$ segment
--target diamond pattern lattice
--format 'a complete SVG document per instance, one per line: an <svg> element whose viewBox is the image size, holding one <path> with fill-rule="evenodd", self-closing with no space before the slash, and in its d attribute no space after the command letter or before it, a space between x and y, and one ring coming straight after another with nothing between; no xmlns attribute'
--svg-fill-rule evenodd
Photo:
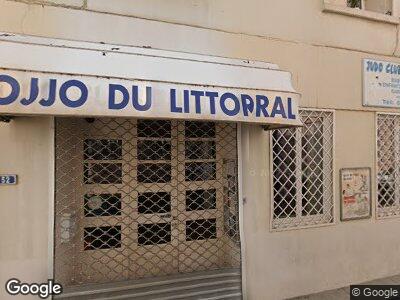
<svg viewBox="0 0 400 300"><path fill-rule="evenodd" d="M240 267L240 249L238 219L237 160L236 125L225 123L159 120L142 120L114 118L79 119L75 118L57 118L56 123L56 217L55 250L55 277L66 286L116 281L223 268Z"/></svg>
<svg viewBox="0 0 400 300"><path fill-rule="evenodd" d="M377 119L377 190L378 194L377 209L377 218L383 218L400 215L400 161L400 115L378 114Z"/></svg>
<svg viewBox="0 0 400 300"><path fill-rule="evenodd" d="M273 229L285 229L311 226L333 222L333 116L332 112L301 110L300 115L304 126L300 128L273 130L272 135L272 146L273 156L272 160L273 170L273 212L272 225Z"/></svg>

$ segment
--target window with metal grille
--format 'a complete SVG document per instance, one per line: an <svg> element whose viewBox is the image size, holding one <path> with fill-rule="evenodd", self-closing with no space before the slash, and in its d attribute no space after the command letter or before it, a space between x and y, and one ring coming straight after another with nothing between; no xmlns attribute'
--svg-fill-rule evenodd
<svg viewBox="0 0 400 300"><path fill-rule="evenodd" d="M137 170L138 174L138 182L143 183L163 183L170 182L171 180L171 164L167 163L140 163Z"/></svg>
<svg viewBox="0 0 400 300"><path fill-rule="evenodd" d="M122 140L104 139L86 139L83 146L84 170L84 184L122 184L122 165L120 162L122 159Z"/></svg>
<svg viewBox="0 0 400 300"><path fill-rule="evenodd" d="M150 224L138 224L138 245L146 245L165 244L171 242L171 223L154 223Z"/></svg>
<svg viewBox="0 0 400 300"><path fill-rule="evenodd" d="M213 239L217 238L216 225L216 220L215 218L213 219L200 219L196 220L186 221L186 241L200 240Z"/></svg>
<svg viewBox="0 0 400 300"><path fill-rule="evenodd" d="M84 159L86 160L90 159L91 160L122 160L122 140L100 139L102 140L89 139L84 140Z"/></svg>
<svg viewBox="0 0 400 300"><path fill-rule="evenodd" d="M185 137L188 138L215 138L216 136L216 130L215 123L213 122L209 122L189 121L185 121Z"/></svg>
<svg viewBox="0 0 400 300"><path fill-rule="evenodd" d="M215 141L186 141L185 144L185 155L187 159L215 159L216 155L216 145Z"/></svg>
<svg viewBox="0 0 400 300"><path fill-rule="evenodd" d="M272 132L272 171L273 187L272 228L279 230L293 228L306 227L329 223L333 223L333 113L328 111L321 111L301 110L300 115L304 126L300 128L279 129Z"/></svg>
<svg viewBox="0 0 400 300"><path fill-rule="evenodd" d="M91 217L121 215L121 193L115 194L101 194L97 195L93 194L86 194L84 197L84 211L85 217Z"/></svg>
<svg viewBox="0 0 400 300"><path fill-rule="evenodd" d="M56 157L55 180L55 277L66 286L112 282L212 270L223 268L240 268L241 260L239 230L237 127L236 123L187 121L151 120L139 120L131 118L99 118L93 119L71 118L56 118L56 128L55 153Z"/></svg>
<svg viewBox="0 0 400 300"><path fill-rule="evenodd" d="M84 184L122 184L122 163L84 163Z"/></svg>
<svg viewBox="0 0 400 300"><path fill-rule="evenodd" d="M138 212L141 214L168 213L171 212L171 194L167 192L145 192L139 194L138 199Z"/></svg>
<svg viewBox="0 0 400 300"><path fill-rule="evenodd" d="M166 183L171 181L171 121L163 120L138 120L138 155L137 180L141 183Z"/></svg>
<svg viewBox="0 0 400 300"><path fill-rule="evenodd" d="M185 157L186 161L185 166L185 181L201 181L216 180L216 130L215 123L211 122L185 121Z"/></svg>
<svg viewBox="0 0 400 300"><path fill-rule="evenodd" d="M347 7L354 8L360 10L365 10L388 15L392 15L393 11L393 0L382 0L378 1L374 0L347 0Z"/></svg>
<svg viewBox="0 0 400 300"><path fill-rule="evenodd" d="M400 216L400 115L388 114L378 114L377 117L377 194L377 218L383 218L396 216Z"/></svg>
<svg viewBox="0 0 400 300"><path fill-rule="evenodd" d="M216 189L204 190L206 189L200 189L198 190L190 191L186 191L186 211L206 210L211 209L215 209L216 207Z"/></svg>
<svg viewBox="0 0 400 300"><path fill-rule="evenodd" d="M146 120L140 119L142 120L138 120L137 128L138 132L138 137L143 138L171 138L171 121L165 120Z"/></svg>
<svg viewBox="0 0 400 300"><path fill-rule="evenodd" d="M121 226L101 226L99 227L85 227L84 232L84 250L93 250L104 249L121 248Z"/></svg>

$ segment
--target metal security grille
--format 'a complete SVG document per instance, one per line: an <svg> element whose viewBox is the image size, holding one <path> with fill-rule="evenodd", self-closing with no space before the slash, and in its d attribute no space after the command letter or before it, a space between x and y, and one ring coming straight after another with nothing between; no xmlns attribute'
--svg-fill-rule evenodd
<svg viewBox="0 0 400 300"><path fill-rule="evenodd" d="M329 223L333 223L333 112L301 110L300 115L304 125L303 128L274 130L271 134L272 138L273 194L272 216L272 229L283 229L303 227Z"/></svg>
<svg viewBox="0 0 400 300"><path fill-rule="evenodd" d="M378 194L377 209L377 217L382 218L400 215L400 115L378 114L377 117L377 190Z"/></svg>
<svg viewBox="0 0 400 300"><path fill-rule="evenodd" d="M224 268L240 267L240 244L238 224L237 138L235 124L229 123L158 120L142 120L115 118L80 119L76 118L57 118L56 123L56 191L55 274L57 280L67 286L115 281Z"/></svg>

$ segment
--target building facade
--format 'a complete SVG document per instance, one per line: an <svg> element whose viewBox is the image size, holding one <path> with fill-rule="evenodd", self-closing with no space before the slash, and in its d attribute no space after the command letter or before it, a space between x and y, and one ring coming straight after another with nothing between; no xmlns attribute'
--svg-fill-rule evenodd
<svg viewBox="0 0 400 300"><path fill-rule="evenodd" d="M370 83L383 77L378 71L395 76L400 65L399 30L400 3L396 0L365 0L352 3L342 0L282 1L192 1L62 0L56 1L0 0L0 70L20 83L20 108L9 108L5 99L13 93L0 85L0 112L5 122L0 123L1 150L0 174L18 174L17 185L0 185L1 221L0 282L16 277L26 282L44 282L51 277L62 283L71 297L119 286L125 282L143 283L147 289L155 279L163 277L183 287L182 280L196 280L202 289L179 293L184 298L209 289L209 298L224 294L247 299L284 299L332 289L400 273L399 241L396 232L400 228L399 137L400 118L396 101L386 98L379 103L373 102L380 95ZM189 89L206 94L206 89L216 89L221 96L231 89L258 99L255 91L265 90L269 99L274 98L273 108L278 115L277 97L290 95L296 103L286 103L277 122L269 109L267 121L245 120L245 100L241 99L243 116L208 117L203 115L170 119L162 114L105 113L94 106L90 112L71 108L80 98L69 97L65 86L65 109L51 103L51 97L35 79L50 85L74 79L88 83L79 90L102 96L101 84L116 85L113 104L118 107L129 93L137 112L147 104L137 98L148 99L147 83L131 91L126 78L141 78L154 83L152 96L163 97L163 85L182 83L173 87L175 97ZM370 170L361 177L367 203L346 217L344 205L360 200L344 185L343 176L348 168ZM261 100L247 111L263 114ZM396 94L396 82L391 79L391 94ZM36 98L41 99L41 107L31 105ZM210 278L218 278L220 285L210 283ZM0 298L13 297L0 290ZM142 297L152 295L141 289ZM184 105L175 109L185 111Z"/></svg>

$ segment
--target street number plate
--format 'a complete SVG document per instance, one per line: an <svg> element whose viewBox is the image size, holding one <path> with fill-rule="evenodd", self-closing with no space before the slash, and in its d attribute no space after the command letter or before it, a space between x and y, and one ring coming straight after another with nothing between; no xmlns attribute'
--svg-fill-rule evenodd
<svg viewBox="0 0 400 300"><path fill-rule="evenodd" d="M17 183L17 175L0 175L0 185L16 185Z"/></svg>

